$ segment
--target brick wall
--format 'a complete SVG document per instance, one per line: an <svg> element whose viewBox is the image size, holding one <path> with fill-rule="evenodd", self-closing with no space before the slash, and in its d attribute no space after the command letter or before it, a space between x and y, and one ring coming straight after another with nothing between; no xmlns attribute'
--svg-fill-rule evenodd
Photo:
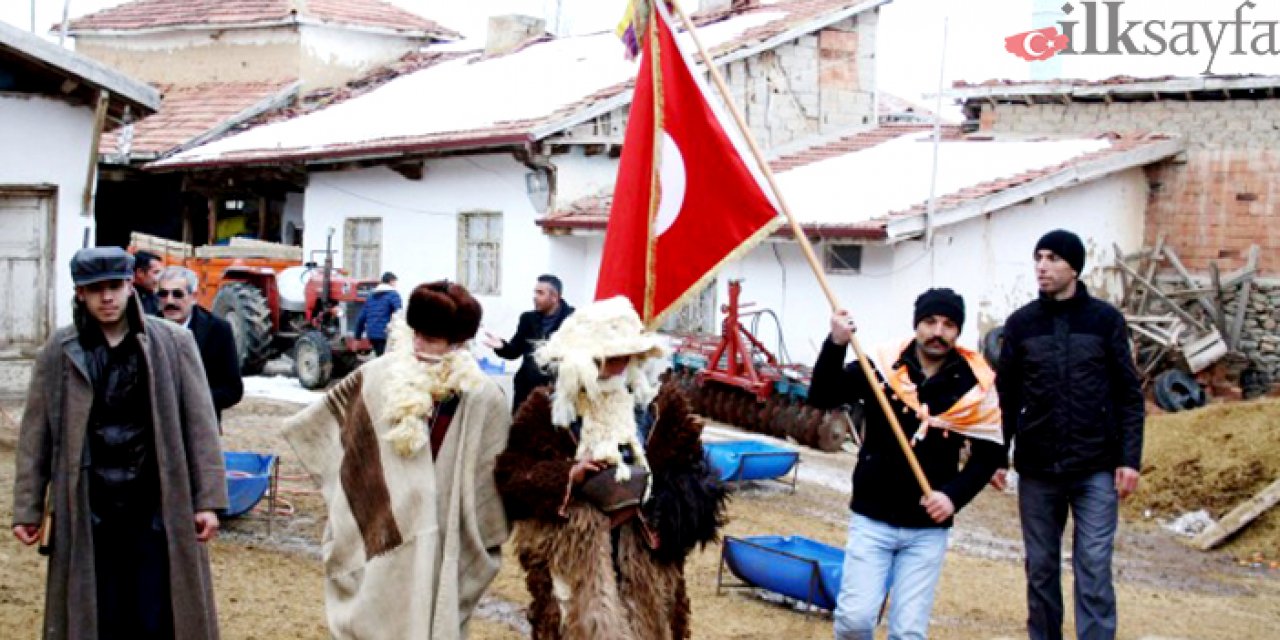
<svg viewBox="0 0 1280 640"><path fill-rule="evenodd" d="M728 65L723 70L735 102L741 107L754 135L765 149L815 135L874 125L875 37L878 16L877 12L867 12L768 51Z"/></svg>
<svg viewBox="0 0 1280 640"><path fill-rule="evenodd" d="M1280 98L1193 101L1177 100L1134 102L1050 104L1046 105L982 104L978 119L980 130L1013 134L1088 135L1106 131L1158 131L1182 135L1189 145L1185 157L1147 168L1153 189L1144 229L1150 245L1161 232L1191 270L1204 272L1215 259L1224 273L1243 264L1251 244L1260 244L1262 274L1269 277L1280 273Z"/></svg>

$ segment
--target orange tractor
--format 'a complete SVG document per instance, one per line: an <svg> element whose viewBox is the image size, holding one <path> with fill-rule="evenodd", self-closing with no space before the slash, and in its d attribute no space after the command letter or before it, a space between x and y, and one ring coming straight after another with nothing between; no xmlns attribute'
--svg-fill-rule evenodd
<svg viewBox="0 0 1280 640"><path fill-rule="evenodd" d="M231 325L243 375L260 374L268 360L286 352L292 354L295 374L304 388L321 389L333 378L342 377L359 365L361 356L370 353L373 347L367 339L355 340L348 329L378 281L353 279L333 267L332 232L330 229L322 267L312 262L303 263L299 249L265 242L233 240L228 247L202 247L193 251L189 245L134 233L132 248L154 252L171 265L182 265L195 271L201 283L196 302Z"/></svg>

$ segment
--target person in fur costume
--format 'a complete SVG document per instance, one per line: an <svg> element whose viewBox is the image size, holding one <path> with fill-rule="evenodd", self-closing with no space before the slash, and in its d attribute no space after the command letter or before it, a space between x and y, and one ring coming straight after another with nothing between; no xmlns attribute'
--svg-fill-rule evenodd
<svg viewBox="0 0 1280 640"><path fill-rule="evenodd" d="M528 613L534 640L678 640L690 637L690 605L684 582L684 560L693 548L716 540L725 520L725 492L706 466L700 441L702 421L691 413L686 398L671 385L659 390L658 380L667 352L656 335L647 332L626 298L613 298L578 310L535 355L555 372L554 391L546 387L535 390L516 413L506 451L496 461L497 484L515 529L516 550L532 600Z"/></svg>
<svg viewBox="0 0 1280 640"><path fill-rule="evenodd" d="M460 285L443 281L418 286L411 295L404 318L392 320L387 354L359 368L327 392L320 401L287 421L283 435L321 488L328 508L323 557L326 573L326 613L333 638L432 638L449 640L465 637L470 616L499 569L501 544L508 538L509 526L494 481L493 462L506 445L511 413L497 383L483 374L464 344L476 334L481 316L481 305Z"/></svg>

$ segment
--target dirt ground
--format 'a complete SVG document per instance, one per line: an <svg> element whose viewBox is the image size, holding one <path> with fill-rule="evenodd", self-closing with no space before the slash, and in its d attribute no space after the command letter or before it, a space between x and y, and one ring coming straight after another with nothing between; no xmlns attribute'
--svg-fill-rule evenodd
<svg viewBox="0 0 1280 640"><path fill-rule="evenodd" d="M1274 638L1280 619L1280 571L1239 566L1236 557L1276 551L1275 511L1221 551L1194 553L1156 523L1158 518L1205 506L1217 516L1280 473L1246 434L1261 428L1279 434L1280 403L1254 403L1154 419L1147 425L1147 477L1134 503L1127 505L1115 556L1122 638ZM265 512L228 522L212 553L223 637L231 639L326 639L318 542L323 526L323 505L275 433L282 418L299 408L291 403L250 399L225 415L227 450L274 451L283 454L282 508L268 537ZM1015 495L987 490L958 517L933 613L932 637L945 639L1024 637L1025 599ZM847 494L816 478L848 478L853 456L805 452L798 492L775 483L749 484L734 495L727 535L798 534L840 547L845 537ZM830 638L830 614L800 612L792 604L769 601L753 590L717 590L718 545L691 556L687 572L694 613L695 639ZM10 536L0 536L0 626L8 637L37 637L42 609L44 562L32 549L22 547ZM526 637L522 606L528 601L517 564L508 555L470 630L472 639L491 640ZM10 518L13 446L20 406L5 403L0 419L0 520ZM1191 472L1205 474L1208 482L1188 480ZM1069 567L1064 572L1070 612Z"/></svg>

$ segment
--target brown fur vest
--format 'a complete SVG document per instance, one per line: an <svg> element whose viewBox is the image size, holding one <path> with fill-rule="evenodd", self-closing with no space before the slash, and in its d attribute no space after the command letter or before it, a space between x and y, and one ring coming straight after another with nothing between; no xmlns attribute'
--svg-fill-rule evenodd
<svg viewBox="0 0 1280 640"><path fill-rule="evenodd" d="M673 388L664 388L652 406L655 416L645 445L654 474L653 496L644 508L644 518L661 541L655 550L646 540L640 520L634 518L612 531L608 517L570 494L569 476L577 446L571 431L551 424L551 402L546 390L535 390L516 415L506 451L497 459L496 476L510 518L515 521L516 550L533 600L528 612L535 640L679 640L690 637L690 608L683 575L684 558L694 546L715 540L724 520L724 491L712 478L703 460L700 439L702 421L689 412L686 400Z"/></svg>

